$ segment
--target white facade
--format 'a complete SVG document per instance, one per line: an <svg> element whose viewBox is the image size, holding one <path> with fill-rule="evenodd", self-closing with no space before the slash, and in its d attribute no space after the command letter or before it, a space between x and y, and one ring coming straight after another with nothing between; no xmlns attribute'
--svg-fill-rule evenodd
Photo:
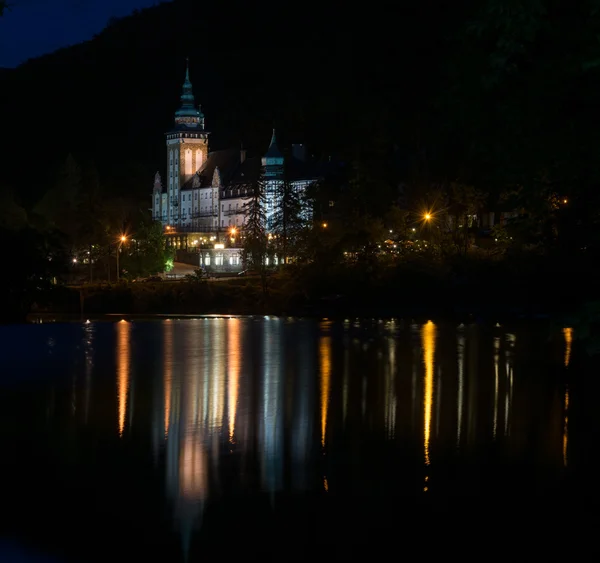
<svg viewBox="0 0 600 563"><path fill-rule="evenodd" d="M154 220L161 221L166 231L181 232L215 233L243 228L246 220L244 205L250 196L252 183L261 169L264 173L265 199L265 210L268 231L279 203L277 199L278 187L283 180L284 157L277 147L274 130L268 151L262 159L246 159L245 151L226 151L208 152L208 133L204 129L204 116L193 104L194 99L187 71L181 99L182 105L176 113L174 130L168 133L166 142L167 172L164 185L159 172L155 176L151 209ZM291 181L292 187L302 192L315 178Z"/></svg>

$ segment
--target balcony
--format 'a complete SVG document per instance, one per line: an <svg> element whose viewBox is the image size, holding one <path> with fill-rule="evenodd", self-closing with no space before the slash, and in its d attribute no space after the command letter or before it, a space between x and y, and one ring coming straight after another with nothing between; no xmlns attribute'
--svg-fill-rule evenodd
<svg viewBox="0 0 600 563"><path fill-rule="evenodd" d="M242 215L244 214L244 210L242 209L230 209L232 210L227 210L222 212L222 215L225 216L238 215Z"/></svg>
<svg viewBox="0 0 600 563"><path fill-rule="evenodd" d="M227 229L208 225L170 225L165 227L163 232L167 235L175 235L183 233L208 233L223 232Z"/></svg>

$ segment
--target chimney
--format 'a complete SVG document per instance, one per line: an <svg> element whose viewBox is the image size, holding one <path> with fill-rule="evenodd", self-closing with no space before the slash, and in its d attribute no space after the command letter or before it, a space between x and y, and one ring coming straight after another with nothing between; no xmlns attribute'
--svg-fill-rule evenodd
<svg viewBox="0 0 600 563"><path fill-rule="evenodd" d="M294 158L303 162L306 160L306 153L305 146L302 144L293 144L292 147L292 152L293 158Z"/></svg>
<svg viewBox="0 0 600 563"><path fill-rule="evenodd" d="M243 145L242 144L240 151L240 164L244 162L246 158L246 151L243 147Z"/></svg>

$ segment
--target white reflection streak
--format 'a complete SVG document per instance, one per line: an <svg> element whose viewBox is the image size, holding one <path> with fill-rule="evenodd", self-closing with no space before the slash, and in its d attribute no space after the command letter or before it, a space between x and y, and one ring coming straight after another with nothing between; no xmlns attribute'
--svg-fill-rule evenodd
<svg viewBox="0 0 600 563"><path fill-rule="evenodd" d="M122 436L124 431L128 396L129 380L130 346L130 332L131 328L130 323L123 320L117 323L118 347L117 352L118 356L117 360L118 366L118 421L119 435Z"/></svg>
<svg viewBox="0 0 600 563"><path fill-rule="evenodd" d="M458 358L458 388L457 411L457 447L460 443L462 424L462 419L464 396L464 376L465 354L465 338L463 334L459 333L457 338L458 342L457 348Z"/></svg>
<svg viewBox="0 0 600 563"><path fill-rule="evenodd" d="M271 320L264 323L264 373L263 377L264 385L262 422L263 474L263 482L266 490L272 493L280 488L280 465L282 429L283 418L280 412L282 391L281 372L283 361L281 354L281 323L277 320Z"/></svg>
<svg viewBox="0 0 600 563"><path fill-rule="evenodd" d="M516 340L516 335L512 334L506 334L506 340L508 344L508 349L506 352L506 365L508 385L505 395L505 412L504 431L504 435L509 435L509 418L510 406L512 401L513 379L513 369L512 365L513 359L513 352Z"/></svg>
<svg viewBox="0 0 600 563"><path fill-rule="evenodd" d="M499 361L500 337L494 337L494 367L495 375L494 398L494 404L493 427L493 435L494 439L496 438L497 430L498 409L499 389Z"/></svg>
<svg viewBox="0 0 600 563"><path fill-rule="evenodd" d="M85 422L88 422L91 393L92 381L93 357L93 326L91 323L87 323L84 327L85 343L85 401L84 414Z"/></svg>
<svg viewBox="0 0 600 563"><path fill-rule="evenodd" d="M395 340L392 338L388 338L389 352L388 363L386 377L386 401L385 399L386 411L385 415L386 421L386 426L388 437L393 438L395 434L397 400L395 390L396 358L395 351Z"/></svg>
<svg viewBox="0 0 600 563"><path fill-rule="evenodd" d="M226 327L224 319L217 319L214 328L215 337L214 341L211 390L212 388L211 405L211 412L210 425L211 431L222 427L224 422L225 408L224 410L225 394L225 364L224 360L225 356L225 340L224 331Z"/></svg>

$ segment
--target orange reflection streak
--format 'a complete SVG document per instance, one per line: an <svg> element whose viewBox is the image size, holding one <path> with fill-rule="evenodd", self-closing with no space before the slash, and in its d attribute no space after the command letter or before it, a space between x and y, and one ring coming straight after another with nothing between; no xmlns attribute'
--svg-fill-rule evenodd
<svg viewBox="0 0 600 563"><path fill-rule="evenodd" d="M325 445L325 441L327 424L329 395L330 389L331 361L331 338L327 336L323 336L320 340L320 346L319 350L320 354L321 391L321 441L323 448Z"/></svg>
<svg viewBox="0 0 600 563"><path fill-rule="evenodd" d="M117 323L118 341L118 399L119 435L122 436L124 431L127 403L129 380L130 346L130 324L123 320Z"/></svg>
<svg viewBox="0 0 600 563"><path fill-rule="evenodd" d="M565 354L564 361L565 367L568 367L570 360L572 344L573 336L573 329L569 327L563 329L563 333L565 341Z"/></svg>
<svg viewBox="0 0 600 563"><path fill-rule="evenodd" d="M172 387L172 380L173 374L172 370L173 360L173 324L167 319L164 324L164 380L164 418L165 438L168 437L170 422L171 397Z"/></svg>
<svg viewBox="0 0 600 563"><path fill-rule="evenodd" d="M428 321L422 328L421 332L422 344L424 351L425 378L424 387L424 446L425 464L430 466L430 454L429 447L430 443L431 421L431 416L433 400L433 389L434 367L436 328L434 322Z"/></svg>
<svg viewBox="0 0 600 563"><path fill-rule="evenodd" d="M234 440L235 423L238 400L239 388L241 347L240 328L240 320L236 318L231 318L228 324L228 362L229 366L228 381L228 407L229 429L229 440L232 444Z"/></svg>
<svg viewBox="0 0 600 563"><path fill-rule="evenodd" d="M183 441L180 453L180 493L183 499L187 501L196 501L204 499L207 493L207 461L202 442L202 437L199 431L189 427Z"/></svg>
<svg viewBox="0 0 600 563"><path fill-rule="evenodd" d="M567 451L568 449L568 419L569 397L569 390L567 385L565 390L564 403L564 414L563 437L563 463L566 468L568 461Z"/></svg>

